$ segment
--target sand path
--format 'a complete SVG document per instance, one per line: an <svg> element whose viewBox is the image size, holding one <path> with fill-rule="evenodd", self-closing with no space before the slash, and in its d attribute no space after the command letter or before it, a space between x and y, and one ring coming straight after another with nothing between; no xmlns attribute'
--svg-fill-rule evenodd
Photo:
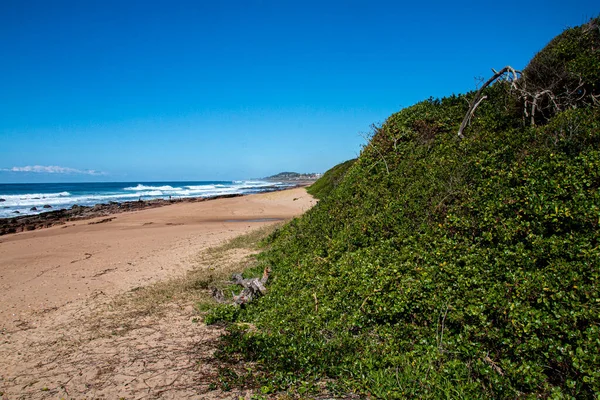
<svg viewBox="0 0 600 400"><path fill-rule="evenodd" d="M210 351L203 353L198 349L209 348L221 331L199 324L190 324L194 314L191 305L173 305L168 315L158 318L147 316L122 335L98 333L89 317L109 299L133 289L183 273L193 267L192 260L202 251L262 226L299 215L314 205L315 201L303 188L196 203L179 204L112 216L110 221L100 222L103 218L76 222L41 230L21 233L0 237L0 398L102 398L197 398L197 391L189 389L195 381L199 387L207 385L208 369L204 374L198 361L208 356Z"/></svg>

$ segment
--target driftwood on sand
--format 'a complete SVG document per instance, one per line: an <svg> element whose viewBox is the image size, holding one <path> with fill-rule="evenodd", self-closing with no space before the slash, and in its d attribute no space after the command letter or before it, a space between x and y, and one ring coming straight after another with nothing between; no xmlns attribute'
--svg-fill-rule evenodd
<svg viewBox="0 0 600 400"><path fill-rule="evenodd" d="M237 295L232 291L232 301L227 300L223 291L217 288L213 288L212 291L213 298L220 303L232 303L239 306L246 304L265 294L267 290L265 285L268 280L271 270L269 267L265 267L262 278L254 278L244 279L241 274L233 274L231 280L230 284L238 285L242 287L242 291Z"/></svg>

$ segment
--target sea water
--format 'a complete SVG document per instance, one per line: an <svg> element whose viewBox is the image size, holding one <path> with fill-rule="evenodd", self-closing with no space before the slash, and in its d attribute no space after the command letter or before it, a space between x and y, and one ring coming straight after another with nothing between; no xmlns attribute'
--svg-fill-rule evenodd
<svg viewBox="0 0 600 400"><path fill-rule="evenodd" d="M292 185L283 182L251 181L246 181L149 182L65 183L4 184L0 184L0 219L22 215L31 215L52 210L69 208L76 204L82 206L90 206L103 203L159 199L199 197L208 198L222 195L235 194L250 194L283 189Z"/></svg>

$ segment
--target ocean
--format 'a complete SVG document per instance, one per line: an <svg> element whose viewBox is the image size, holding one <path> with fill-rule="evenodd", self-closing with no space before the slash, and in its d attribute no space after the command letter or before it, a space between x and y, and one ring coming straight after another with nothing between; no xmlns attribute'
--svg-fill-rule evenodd
<svg viewBox="0 0 600 400"><path fill-rule="evenodd" d="M255 180L245 181L201 181L179 182L138 182L84 183L46 183L24 184L0 184L0 218L6 218L24 215L32 215L47 211L69 208L76 204L82 206L91 206L102 203L144 200L195 197L201 197L206 198L230 194L247 194L278 190L294 185L281 182L271 182Z"/></svg>

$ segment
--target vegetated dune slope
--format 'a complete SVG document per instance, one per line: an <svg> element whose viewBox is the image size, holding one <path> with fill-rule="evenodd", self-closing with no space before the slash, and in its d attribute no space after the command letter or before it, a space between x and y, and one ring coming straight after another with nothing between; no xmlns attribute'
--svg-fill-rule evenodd
<svg viewBox="0 0 600 400"><path fill-rule="evenodd" d="M426 100L396 113L374 131L371 140L337 186L310 211L271 236L271 249L262 255L262 262L273 267L273 280L266 297L241 312L237 319L253 322L257 329L245 332L233 327L228 343L247 358L260 361L271 375L274 388L286 388L295 382L333 379L339 390L354 390L384 398L459 398L496 398L572 396L588 399L600 391L600 248L599 244L600 204L600 18L566 31L550 42L533 60L514 83L509 75L483 90L486 99L477 107L461 141L456 133L476 93Z"/></svg>

